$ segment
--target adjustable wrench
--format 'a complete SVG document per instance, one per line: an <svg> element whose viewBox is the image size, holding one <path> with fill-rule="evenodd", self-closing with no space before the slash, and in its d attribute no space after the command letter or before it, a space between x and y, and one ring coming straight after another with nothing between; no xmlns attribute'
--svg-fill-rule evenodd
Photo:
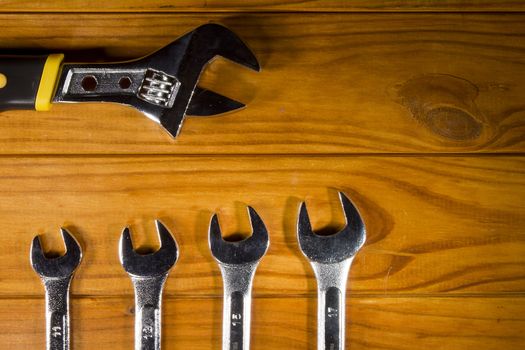
<svg viewBox="0 0 525 350"><path fill-rule="evenodd" d="M250 237L241 241L231 242L225 241L222 237L217 215L213 215L209 229L209 242L212 255L218 263L223 279L224 289L222 350L248 350L250 346L251 296L253 280L259 262L266 252L269 246L269 239L267 230L262 220L253 208L247 207L253 232Z"/></svg>
<svg viewBox="0 0 525 350"><path fill-rule="evenodd" d="M310 262L317 280L318 292L318 322L317 336L318 350L345 350L345 303L346 285L351 264L356 254L364 244L366 239L366 232L364 223L357 209L343 193L338 192L346 220L346 226L338 233L328 236L317 235L313 232L305 203L301 204L297 226L297 232L300 249Z"/></svg>
<svg viewBox="0 0 525 350"><path fill-rule="evenodd" d="M46 350L68 350L70 345L69 299L69 289L73 274L81 261L82 255L81 247L75 239L66 229L62 228L61 232L66 249L66 253L60 257L50 259L46 258L43 252L38 235L33 239L30 252L30 261L33 269L40 276L45 288L46 318Z"/></svg>
<svg viewBox="0 0 525 350"><path fill-rule="evenodd" d="M231 61L256 71L260 70L259 63L252 52L235 33L223 26L211 23L200 26L152 54L137 60L117 63L93 64L62 64L63 54L54 54L47 56L0 56L0 111L16 109L35 109L39 111L49 110L53 103L108 102L116 103L133 107L150 119L159 124L174 138L179 134L185 115L206 116L219 114L245 107L242 103L203 88L197 86L201 73L209 62L217 56L221 56Z"/></svg>
<svg viewBox="0 0 525 350"><path fill-rule="evenodd" d="M126 272L130 275L135 291L135 350L157 350L161 348L161 313L162 291L169 272L178 259L178 249L176 241L164 225L157 220L156 225L161 248L154 253L143 255L136 252L133 247L129 228L125 228L120 238L119 253L120 261Z"/></svg>

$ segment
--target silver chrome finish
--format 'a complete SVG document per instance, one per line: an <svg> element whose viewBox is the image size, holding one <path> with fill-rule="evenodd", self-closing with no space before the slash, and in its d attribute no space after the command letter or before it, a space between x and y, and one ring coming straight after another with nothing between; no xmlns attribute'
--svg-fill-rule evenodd
<svg viewBox="0 0 525 350"><path fill-rule="evenodd" d="M257 266L269 247L269 240L268 233L264 224L253 208L247 207L253 232L250 237L241 241L231 242L223 240L216 213L211 219L209 231L209 239L210 249L214 258L218 263L223 278L224 290L222 350L248 350L250 346L251 300L252 285Z"/></svg>
<svg viewBox="0 0 525 350"><path fill-rule="evenodd" d="M64 96L84 96L89 95L93 96L102 95L136 95L146 72L145 69L128 70L122 69L96 68L70 68L67 72L63 86L60 93ZM84 79L92 77L96 81L92 89L86 89L83 85ZM124 89L120 86L119 82L125 78L129 79L131 84L128 88Z"/></svg>
<svg viewBox="0 0 525 350"><path fill-rule="evenodd" d="M69 350L70 346L69 298L69 288L74 272L80 263L82 256L82 252L79 244L75 239L66 229L62 228L61 232L66 248L66 252L63 256L51 259L45 258L38 235L33 239L30 252L30 261L33 269L40 277L45 288L46 320L46 350Z"/></svg>
<svg viewBox="0 0 525 350"><path fill-rule="evenodd" d="M162 291L169 272L178 259L178 249L176 241L164 225L158 219L156 223L160 246L159 250L154 253L143 255L134 251L129 228L125 228L120 239L119 250L119 257L122 265L131 278L135 292L135 350L157 350L161 348L161 319Z"/></svg>
<svg viewBox="0 0 525 350"><path fill-rule="evenodd" d="M318 324L317 334L318 350L345 350L345 306L346 288L349 270L356 254L364 244L366 239L366 232L364 223L357 209L343 193L339 192L340 200L345 214L346 226L338 233L328 236L321 236L313 233L305 203L301 203L297 228L299 245L303 253L309 260L317 280L318 294Z"/></svg>
<svg viewBox="0 0 525 350"><path fill-rule="evenodd" d="M201 74L209 62L218 55L255 71L261 70L258 61L250 50L232 31L218 24L205 24L188 33L154 53L141 59L126 62L106 64L63 64L57 87L54 102L112 102L132 106L149 118L163 126L173 137L177 137L186 115L205 116L220 114L242 108L244 104L196 86ZM86 90L84 82L86 78L96 80ZM120 80L126 76L132 84L119 84Z"/></svg>

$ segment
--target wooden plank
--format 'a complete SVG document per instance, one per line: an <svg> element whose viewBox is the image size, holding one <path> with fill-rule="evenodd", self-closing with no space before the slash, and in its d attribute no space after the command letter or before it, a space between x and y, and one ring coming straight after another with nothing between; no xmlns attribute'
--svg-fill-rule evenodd
<svg viewBox="0 0 525 350"><path fill-rule="evenodd" d="M48 113L13 111L0 113L0 154L107 154L174 154L247 154L386 153L523 152L525 147L524 106L521 99L525 92L525 15L447 14L319 14L245 14L238 16L211 14L206 20L223 23L242 36L253 49L264 68L260 74L220 61L215 62L203 76L202 85L249 104L246 110L215 118L191 118L185 123L180 137L174 142L155 124L129 108L96 104L58 106ZM183 33L203 23L201 15L119 14L3 14L0 47L16 49L34 47L52 51L65 50L70 60L125 59L144 55L166 44Z"/></svg>
<svg viewBox="0 0 525 350"><path fill-rule="evenodd" d="M507 298L348 298L347 303L348 322L347 327L347 342L352 350L390 349L395 350L444 349L519 350L525 346L524 326L525 299L521 297ZM253 304L252 349L315 349L315 300L303 298L256 298ZM133 302L131 298L84 298L72 300L72 344L75 349L129 349L133 343ZM163 349L220 349L222 299L165 299L163 313ZM0 342L9 349L37 349L45 347L43 300L1 299L0 306L1 313L11 315L0 319Z"/></svg>
<svg viewBox="0 0 525 350"><path fill-rule="evenodd" d="M208 222L213 212L218 212L225 234L250 231L245 206L252 205L263 218L271 234L271 247L260 265L255 281L254 295L315 295L315 282L310 268L298 249L295 236L295 225L299 203L306 198L314 228L335 232L344 222L335 190L343 190L353 199L364 217L368 230L367 243L355 260L348 290L359 295L386 295L434 293L496 293L525 292L525 237L522 232L525 225L525 159L520 157L169 157L50 157L0 158L0 267L0 294L4 296L41 296L42 288L28 261L29 245L35 233L45 234L44 247L56 251L61 247L57 234L60 224L68 227L77 235L85 248L85 257L72 287L74 295L131 295L130 281L118 262L117 245L121 230L128 224L132 226L138 244L154 247L156 243L153 220L160 217L173 232L180 244L181 256L167 284L167 295L187 296L222 295L222 286L219 271L209 252L207 237Z"/></svg>
<svg viewBox="0 0 525 350"><path fill-rule="evenodd" d="M0 0L0 7L2 11L44 12L48 11L81 12L198 12L257 12L272 11L295 12L365 12L372 11L376 12L409 11L419 12L436 11L478 12L483 11L524 11L523 2L516 0L495 1L483 0L450 0L446 1L434 0L419 1L415 0L377 0L373 1L359 0L348 1L344 0L309 0L293 1L271 0L252 0L248 2L240 0L180 0L176 2L165 0L142 1L138 0L101 2L92 0L57 1Z"/></svg>

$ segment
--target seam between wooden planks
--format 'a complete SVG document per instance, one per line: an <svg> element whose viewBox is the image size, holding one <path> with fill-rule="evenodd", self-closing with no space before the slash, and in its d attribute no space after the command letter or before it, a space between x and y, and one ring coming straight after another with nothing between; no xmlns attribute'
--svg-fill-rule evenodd
<svg viewBox="0 0 525 350"><path fill-rule="evenodd" d="M64 15L85 14L89 15L110 14L118 14L127 15L132 14L171 15L175 15L179 14L183 15L228 14L316 14L376 14L384 13L389 14L491 14L521 14L525 13L525 5L523 9L504 8L500 9L486 9L488 10L458 8L452 9L416 9L404 9L400 10L394 9L386 9L382 10L372 9L326 9L318 8L297 10L299 9L283 9L273 8L266 9L262 8L258 10L248 9L218 9L212 10L208 8L205 10L199 10L198 8L166 10L148 9L134 11L126 10L113 9L93 11L91 10L74 10L70 9L58 10L15 10L0 10L0 14L36 15L41 14Z"/></svg>
<svg viewBox="0 0 525 350"><path fill-rule="evenodd" d="M260 157L273 158L291 157L296 158L338 158L357 157L380 158L386 157L395 158L417 158L421 157L430 158L477 158L508 157L519 158L525 156L525 152L466 153L441 152L431 153L418 153L414 152L406 153L385 153L380 153L201 153L117 153L71 153L59 154L61 153L41 154L19 153L0 154L0 158L10 159L15 158L82 158L165 158L233 158L237 157L248 158L256 158Z"/></svg>

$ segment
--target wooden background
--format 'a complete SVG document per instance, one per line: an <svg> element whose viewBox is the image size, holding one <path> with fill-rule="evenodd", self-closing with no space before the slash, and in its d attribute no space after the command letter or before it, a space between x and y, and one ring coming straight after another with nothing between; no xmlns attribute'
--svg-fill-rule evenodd
<svg viewBox="0 0 525 350"><path fill-rule="evenodd" d="M44 349L44 289L29 264L29 245L34 234L42 234L46 251L62 252L58 227L67 226L80 240L86 255L72 284L72 349L132 349L133 340L133 289L118 261L117 244L123 226L132 225L136 242L155 248L154 219L161 218L178 239L182 257L170 274L164 294L163 349L220 349L222 294L221 277L207 247L207 227L211 214L218 211L225 234L250 231L245 206L255 206L271 232L271 246L255 277L252 332L252 349L315 349L316 319L316 286L310 267L298 250L294 228L299 203L306 199L315 229L335 232L343 223L336 190L345 191L358 205L368 228L368 241L355 260L349 281L347 333L348 349L516 350L525 348L525 7L521 1L456 0L402 1L327 0L297 1L138 1L0 1L0 52L65 52L67 61L121 60L145 55L197 26L210 21L224 24L240 35L254 51L264 70L258 74L218 59L203 74L202 85L249 104L245 110L219 117L186 119L180 138L174 141L155 124L128 107L93 104L56 106L48 113L13 111L0 113L0 312L0 341L3 349Z"/></svg>

